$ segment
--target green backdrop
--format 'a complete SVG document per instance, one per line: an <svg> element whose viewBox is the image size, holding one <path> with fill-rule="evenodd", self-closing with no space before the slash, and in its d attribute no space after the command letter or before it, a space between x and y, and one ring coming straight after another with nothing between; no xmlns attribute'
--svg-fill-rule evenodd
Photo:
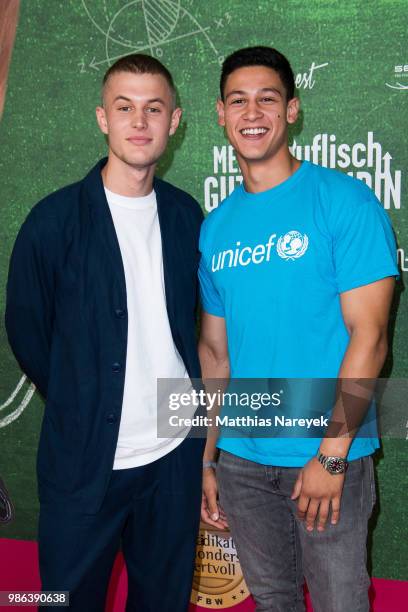
<svg viewBox="0 0 408 612"><path fill-rule="evenodd" d="M240 46L263 44L275 46L289 57L295 71L303 112L291 136L295 154L352 173L372 185L391 217L397 234L402 272L392 322L394 330L392 352L386 368L387 376L406 377L408 370L407 341L408 319L407 298L402 289L408 266L407 146L408 59L406 43L408 21L406 0L349 1L325 0L216 0L135 0L23 0L9 77L4 116L1 121L0 192L0 300L3 314L8 261L16 233L33 204L48 193L83 176L107 148L96 124L94 113L103 73L116 58L138 50L158 56L173 72L184 113L183 125L171 141L170 149L160 166L160 174L193 194L209 212L240 178L234 157L216 123L215 105L218 89L219 66L224 56ZM0 529L0 537L35 539L37 507L35 473L35 456L43 405L22 376L7 345L3 323L0 328L0 473L6 482L17 509L15 523ZM373 576L400 579L408 578L403 561L406 551L407 504L403 497L407 488L406 440L387 439L377 457L380 508L371 525Z"/></svg>

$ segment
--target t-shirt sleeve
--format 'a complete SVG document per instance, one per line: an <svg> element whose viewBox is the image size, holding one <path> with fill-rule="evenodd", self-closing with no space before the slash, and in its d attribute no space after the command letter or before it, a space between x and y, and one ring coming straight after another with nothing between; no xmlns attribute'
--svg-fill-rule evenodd
<svg viewBox="0 0 408 612"><path fill-rule="evenodd" d="M221 317L225 316L224 306L220 296L212 280L211 275L205 263L203 255L200 261L198 273L200 285L200 292L203 310L209 314Z"/></svg>
<svg viewBox="0 0 408 612"><path fill-rule="evenodd" d="M374 282L389 276L394 276L398 277L397 254L395 239L390 221L381 204L373 194L369 193L365 198L353 205L346 203L337 221L333 237L333 253L337 285L339 293Z"/></svg>

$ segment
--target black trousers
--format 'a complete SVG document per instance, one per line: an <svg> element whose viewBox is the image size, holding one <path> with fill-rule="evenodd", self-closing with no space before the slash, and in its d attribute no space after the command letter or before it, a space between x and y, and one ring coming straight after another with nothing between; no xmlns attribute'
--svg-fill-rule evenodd
<svg viewBox="0 0 408 612"><path fill-rule="evenodd" d="M121 545L128 573L128 589L127 612L185 612L188 608L192 583L196 540L199 524L200 508L203 440L186 439L174 450L164 457L148 465L124 470L113 471L108 490L100 511L96 514L86 514L86 508L72 507L68 500L40 504L39 539L40 570L43 590L70 591L70 609L79 612L104 612L106 595L112 567L117 553ZM43 611L55 609L48 607Z"/></svg>

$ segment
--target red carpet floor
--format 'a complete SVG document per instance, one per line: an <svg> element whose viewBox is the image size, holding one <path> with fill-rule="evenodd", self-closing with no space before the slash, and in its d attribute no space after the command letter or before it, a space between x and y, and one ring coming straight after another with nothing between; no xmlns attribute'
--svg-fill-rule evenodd
<svg viewBox="0 0 408 612"><path fill-rule="evenodd" d="M35 542L6 539L0 539L0 591L33 591L40 590L40 583L37 558L37 546ZM408 612L408 582L380 579L373 579L371 588L372 612ZM122 558L119 554L115 564L110 584L106 612L123 612L125 608L125 602L127 586L127 577ZM254 606L250 598L235 607L228 609L232 612L253 612ZM190 612L204 612L205 608L191 606ZM14 611L17 607L1 607L2 612L7 610ZM26 606L23 610L34 611L38 608ZM308 600L308 612L313 610Z"/></svg>

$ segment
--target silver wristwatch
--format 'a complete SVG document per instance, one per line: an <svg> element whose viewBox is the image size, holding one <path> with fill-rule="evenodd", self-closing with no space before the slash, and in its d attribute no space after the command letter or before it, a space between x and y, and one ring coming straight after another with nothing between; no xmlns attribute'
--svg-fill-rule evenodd
<svg viewBox="0 0 408 612"><path fill-rule="evenodd" d="M318 450L317 454L317 458L326 471L333 475L346 473L345 472L348 466L348 462L345 458L336 456L327 456L323 454Z"/></svg>

